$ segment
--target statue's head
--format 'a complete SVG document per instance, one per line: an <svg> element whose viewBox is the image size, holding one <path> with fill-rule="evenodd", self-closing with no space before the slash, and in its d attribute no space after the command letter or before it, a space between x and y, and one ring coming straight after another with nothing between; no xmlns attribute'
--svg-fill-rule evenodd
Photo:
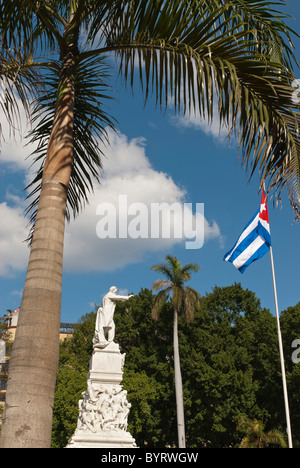
<svg viewBox="0 0 300 468"><path fill-rule="evenodd" d="M110 288L110 292L115 293L117 292L117 287L113 286L111 287Z"/></svg>

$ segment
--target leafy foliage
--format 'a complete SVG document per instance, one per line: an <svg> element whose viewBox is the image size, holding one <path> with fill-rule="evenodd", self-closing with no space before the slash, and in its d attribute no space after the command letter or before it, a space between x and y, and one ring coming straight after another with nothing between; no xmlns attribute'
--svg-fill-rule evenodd
<svg viewBox="0 0 300 468"><path fill-rule="evenodd" d="M300 438L300 396L299 392L300 384L300 365L293 362L291 356L295 349L292 345L295 340L300 340L300 302L292 307L290 307L283 311L281 315L281 327L285 356L287 380L287 384L289 395L289 402L291 418L291 422L293 435L299 442ZM297 347L299 350L299 345Z"/></svg>
<svg viewBox="0 0 300 468"><path fill-rule="evenodd" d="M266 433L264 431L264 426L262 422L255 419L252 421L245 419L241 419L238 424L238 430L244 433L244 437L241 442L240 448L287 448L286 440L283 434L279 431L270 431Z"/></svg>

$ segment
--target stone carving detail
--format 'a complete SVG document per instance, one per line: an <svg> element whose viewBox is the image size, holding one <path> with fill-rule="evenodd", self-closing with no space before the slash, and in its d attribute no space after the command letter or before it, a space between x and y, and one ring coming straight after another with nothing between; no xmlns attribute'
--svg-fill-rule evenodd
<svg viewBox="0 0 300 468"><path fill-rule="evenodd" d="M127 431L128 421L127 421L131 405L127 400L127 392L119 385L114 385L110 387L101 385L97 388L90 382L88 382L88 390L82 394L83 399L79 401L79 407L78 430L83 431L89 431L94 433L110 431Z"/></svg>

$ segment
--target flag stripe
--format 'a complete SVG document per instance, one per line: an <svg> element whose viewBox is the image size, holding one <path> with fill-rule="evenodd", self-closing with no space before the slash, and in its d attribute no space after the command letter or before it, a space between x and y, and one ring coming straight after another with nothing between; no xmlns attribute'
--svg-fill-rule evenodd
<svg viewBox="0 0 300 468"><path fill-rule="evenodd" d="M257 226L259 214L259 210L252 218L249 222L245 227L242 233L238 239L238 240L232 249L225 255L224 260L228 262L231 255L240 245L253 231Z"/></svg>
<svg viewBox="0 0 300 468"><path fill-rule="evenodd" d="M248 266L255 261L263 257L269 250L269 245L268 247L266 243L263 243L261 246L240 268L237 269L242 273L243 273Z"/></svg>
<svg viewBox="0 0 300 468"><path fill-rule="evenodd" d="M245 232L241 235L236 245L232 250L231 254L227 256L227 261L233 262L233 261L241 255L244 251L248 249L257 238L258 236L257 231L256 233L258 222L258 216L255 217L256 221L256 224L251 223L252 230L246 235L248 236L242 235L246 233ZM240 239L244 239L241 242Z"/></svg>
<svg viewBox="0 0 300 468"><path fill-rule="evenodd" d="M257 231L260 236L264 238L268 246L269 248L271 244L270 227L264 223L262 223L261 220L258 224Z"/></svg>
<svg viewBox="0 0 300 468"><path fill-rule="evenodd" d="M260 237L255 237L255 238L248 247L243 250L232 262L238 269L248 261L257 251L265 242L264 239L263 239L259 236Z"/></svg>

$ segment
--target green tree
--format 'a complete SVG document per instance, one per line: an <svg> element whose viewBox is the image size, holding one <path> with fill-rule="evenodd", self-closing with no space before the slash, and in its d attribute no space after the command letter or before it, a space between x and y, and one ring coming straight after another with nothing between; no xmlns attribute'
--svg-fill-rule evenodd
<svg viewBox="0 0 300 468"><path fill-rule="evenodd" d="M215 287L212 292L201 298L201 310L196 312L194 321L192 325L181 323L180 345L182 350L182 360L183 380L185 384L185 407L187 426L187 436L189 447L226 448L235 446L241 438L236 430L238 420L245 415L251 419L265 420L267 428L284 426L285 418L277 414L283 406L276 328L276 321L269 311L261 307L260 302L253 292L243 289L239 283L223 288Z"/></svg>
<svg viewBox="0 0 300 468"><path fill-rule="evenodd" d="M299 447L300 439L300 396L299 392L300 380L300 364L299 360L300 354L300 303L299 303L294 306L289 307L281 313L280 320L284 351L286 367L287 388L288 392L290 413L292 434L294 445Z"/></svg>
<svg viewBox="0 0 300 468"><path fill-rule="evenodd" d="M244 436L240 444L240 448L281 448L287 448L287 443L284 436L280 431L276 430L265 432L263 422L256 420L250 421L246 419L240 419L238 426L238 430L244 433Z"/></svg>
<svg viewBox="0 0 300 468"><path fill-rule="evenodd" d="M32 133L32 140L38 142L36 161L40 164L32 189L33 200L29 210L34 228L31 234L31 248L18 325L10 366L10 373L7 391L7 408L1 438L1 446L48 447L50 443L53 400L58 362L62 272L65 220L72 212L76 214L87 200L94 180L100 178L101 160L99 140L106 140L106 126L114 127L114 120L105 113L103 104L107 96L109 79L105 56L114 52L119 60L121 73L133 87L136 65L146 101L152 90L157 105L164 109L171 99L177 111L190 112L195 109L212 120L215 99L218 104L220 123L227 125L229 132L236 131L245 162L253 158L254 167L261 162L263 180L268 173L275 183L286 183L293 189L294 173L298 174L298 116L291 98L293 75L291 70L290 29L283 23L286 16L273 10L275 2L263 2L234 0L230 2L198 0L64 0L5 0L1 5L1 41L7 41L6 54L14 46L16 53L22 52L27 69L41 70L42 79L32 117L36 125Z"/></svg>
<svg viewBox="0 0 300 468"><path fill-rule="evenodd" d="M158 279L153 284L153 290L160 290L155 299L152 311L152 315L153 319L158 320L160 310L164 301L170 296L174 313L173 320L173 337L174 359L175 382L177 417L178 433L178 444L179 448L185 448L186 444L185 433L184 413L183 394L178 335L178 313L183 311L188 322L191 322L194 317L195 306L199 303L199 295L197 291L190 287L184 286L184 283L190 280L192 272L197 272L200 268L195 264L189 264L182 266L180 261L175 257L168 255L166 257L166 264L158 264L152 267L152 270L162 273L167 279Z"/></svg>
<svg viewBox="0 0 300 468"><path fill-rule="evenodd" d="M0 339L4 339L7 329L7 320L5 316L0 316Z"/></svg>
<svg viewBox="0 0 300 468"><path fill-rule="evenodd" d="M285 358L287 365L287 370L292 370L294 363L292 362L291 355L294 350L292 346L294 341L300 339L300 302L293 306L289 307L281 312L280 317L280 323L282 335Z"/></svg>

